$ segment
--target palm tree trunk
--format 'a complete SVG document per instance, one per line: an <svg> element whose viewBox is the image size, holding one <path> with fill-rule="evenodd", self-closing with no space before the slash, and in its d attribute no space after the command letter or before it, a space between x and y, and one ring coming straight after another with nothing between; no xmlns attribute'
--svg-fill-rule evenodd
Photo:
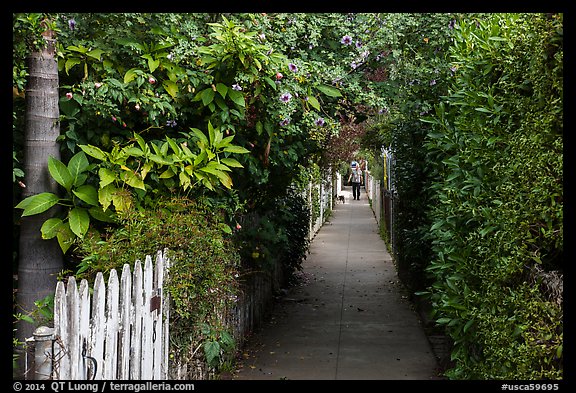
<svg viewBox="0 0 576 393"><path fill-rule="evenodd" d="M42 50L33 52L29 58L29 78L26 93L26 119L24 145L24 167L25 175L24 182L26 187L23 191L23 198L43 192L57 193L57 184L49 174L47 165L49 156L60 159L60 152L57 138L60 134L59 121L59 84L57 62L55 58L55 40L49 31L44 37L47 46ZM44 221L55 213L52 209L42 214L21 218L18 263L18 283L16 311L27 315L35 309L35 301L54 293L58 273L63 269L63 256L56 239L42 240L40 229ZM16 336L21 342L32 336L35 326L25 322L18 322Z"/></svg>

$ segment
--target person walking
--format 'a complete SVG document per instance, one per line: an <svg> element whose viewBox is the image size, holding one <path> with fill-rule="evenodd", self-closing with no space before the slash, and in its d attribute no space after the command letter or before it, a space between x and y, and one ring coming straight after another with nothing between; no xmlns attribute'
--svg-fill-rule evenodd
<svg viewBox="0 0 576 393"><path fill-rule="evenodd" d="M362 172L357 162L352 160L351 165L351 173L347 181L352 184L352 191L354 200L360 200L360 188L362 180Z"/></svg>

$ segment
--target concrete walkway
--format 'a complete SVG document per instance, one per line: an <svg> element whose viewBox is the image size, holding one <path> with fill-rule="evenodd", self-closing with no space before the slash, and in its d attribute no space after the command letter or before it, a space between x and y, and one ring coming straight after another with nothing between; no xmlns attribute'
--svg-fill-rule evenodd
<svg viewBox="0 0 576 393"><path fill-rule="evenodd" d="M270 321L251 337L242 353L242 359L232 379L241 380L422 380L437 379L438 364L417 313L413 309L398 278L395 267L381 237L371 208L364 191L360 200L353 200L349 192L344 191L347 203L336 202L331 218L320 230L312 242L309 254L303 265L301 284L294 287L276 304Z"/></svg>

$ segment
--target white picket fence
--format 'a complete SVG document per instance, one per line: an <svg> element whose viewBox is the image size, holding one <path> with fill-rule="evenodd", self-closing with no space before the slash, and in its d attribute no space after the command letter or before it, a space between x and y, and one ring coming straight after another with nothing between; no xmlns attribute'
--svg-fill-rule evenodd
<svg viewBox="0 0 576 393"><path fill-rule="evenodd" d="M111 270L106 287L102 272L96 275L92 297L86 280L82 280L78 288L74 277L70 277L66 286L63 282L58 282L54 301L54 342L51 363L51 379L62 380L151 380L168 379L169 317L168 294L162 292L166 272L170 262L165 251L158 251L154 267L151 256L146 256L143 270L141 260L136 260L133 273L128 264L124 265L119 280L116 270Z"/></svg>

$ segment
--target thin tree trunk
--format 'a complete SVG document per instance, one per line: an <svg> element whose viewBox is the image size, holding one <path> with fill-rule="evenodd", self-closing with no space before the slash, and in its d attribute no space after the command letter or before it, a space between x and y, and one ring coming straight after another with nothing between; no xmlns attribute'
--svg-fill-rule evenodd
<svg viewBox="0 0 576 393"><path fill-rule="evenodd" d="M24 148L24 166L26 187L23 191L23 198L43 192L58 192L57 184L51 177L47 169L48 157L60 158L59 146L56 140L60 133L59 124L59 86L57 62L55 58L55 41L49 31L44 37L47 45L44 50L33 52L29 58L29 78L26 93L26 118ZM46 240L42 239L40 229L44 221L55 213L51 209L43 214L23 217L20 223L20 231L18 265L17 311L27 315L36 308L34 302L54 293L58 273L63 269L63 255L56 239ZM18 322L16 336L21 342L32 336L35 326L26 322Z"/></svg>

